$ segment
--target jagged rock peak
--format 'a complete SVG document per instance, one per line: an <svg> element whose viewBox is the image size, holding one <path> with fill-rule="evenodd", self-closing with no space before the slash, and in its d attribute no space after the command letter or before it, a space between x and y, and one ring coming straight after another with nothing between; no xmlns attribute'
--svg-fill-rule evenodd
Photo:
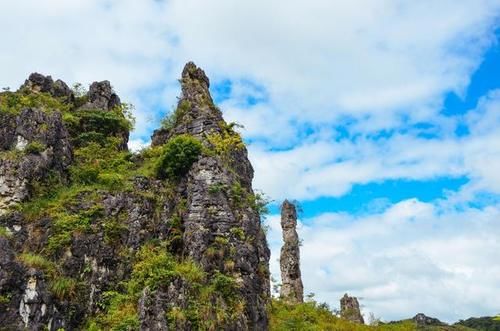
<svg viewBox="0 0 500 331"><path fill-rule="evenodd" d="M197 67L194 63L194 62L189 61L185 66L182 72L182 78L183 82L185 81L194 80L198 81L201 83L208 89L210 85L209 80L205 73L202 69Z"/></svg>
<svg viewBox="0 0 500 331"><path fill-rule="evenodd" d="M296 206L287 200L285 200L281 207L281 225L283 232L283 238L284 244L281 250L280 260L280 264L282 284L280 295L282 298L291 302L303 302L303 285L301 277L300 264L300 259L299 238L296 230L297 222L297 213Z"/></svg>
<svg viewBox="0 0 500 331"><path fill-rule="evenodd" d="M156 146L164 144L169 138L175 135L187 133L202 139L205 134L221 131L220 124L224 122L221 111L215 106L209 90L210 85L209 80L204 71L192 62L188 62L185 66L182 72L180 81L182 90L176 110L163 121L164 125L159 129L154 131L152 138L152 145Z"/></svg>
<svg viewBox="0 0 500 331"><path fill-rule="evenodd" d="M341 316L343 318L356 323L364 324L364 320L360 310L358 299L350 296L346 293L340 300Z"/></svg>
<svg viewBox="0 0 500 331"><path fill-rule="evenodd" d="M33 92L37 92L48 93L55 97L72 97L73 93L66 83L59 79L54 82L51 76L45 76L39 73L32 73L25 82L20 88L29 90Z"/></svg>
<svg viewBox="0 0 500 331"><path fill-rule="evenodd" d="M89 101L85 108L91 108L110 110L116 106L120 105L120 99L114 91L109 81L105 80L100 82L93 82L90 86L88 94Z"/></svg>

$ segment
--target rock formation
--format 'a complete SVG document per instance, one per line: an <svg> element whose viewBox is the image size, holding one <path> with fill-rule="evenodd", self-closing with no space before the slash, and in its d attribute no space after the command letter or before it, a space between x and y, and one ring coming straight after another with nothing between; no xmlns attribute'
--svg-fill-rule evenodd
<svg viewBox="0 0 500 331"><path fill-rule="evenodd" d="M444 326L448 325L435 318L427 316L426 315L422 313L418 313L417 315L412 318L412 319L416 324L416 325L420 327L431 326Z"/></svg>
<svg viewBox="0 0 500 331"><path fill-rule="evenodd" d="M260 221L259 198L252 190L253 169L247 157L247 150L232 125L225 123L209 92L209 81L204 72L189 62L182 72L182 92L177 110L153 136L154 146L139 154L130 154L126 148L130 124L122 110L120 100L107 81L93 83L88 93L77 97L64 83L39 74L32 74L18 92L0 92L0 325L7 330L109 329L174 330L214 329L231 330L268 330L266 306L270 297L268 264L269 251Z"/></svg>
<svg viewBox="0 0 500 331"><path fill-rule="evenodd" d="M296 231L297 221L297 213L295 205L287 200L285 200L281 207L281 224L284 244L281 249L280 261L281 277L282 283L280 292L280 296L284 299L290 302L300 303L303 302L303 287L300 268L300 260L299 239Z"/></svg>
<svg viewBox="0 0 500 331"><path fill-rule="evenodd" d="M340 299L341 317L343 318L356 323L364 324L364 320L362 315L360 309L359 303L356 297L350 297L347 293Z"/></svg>

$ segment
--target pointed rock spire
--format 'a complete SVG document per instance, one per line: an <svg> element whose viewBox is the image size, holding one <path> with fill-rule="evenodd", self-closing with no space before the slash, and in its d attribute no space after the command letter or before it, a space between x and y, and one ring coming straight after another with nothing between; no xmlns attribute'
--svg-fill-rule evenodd
<svg viewBox="0 0 500 331"><path fill-rule="evenodd" d="M204 71L192 62L188 62L183 69L180 81L182 92L175 112L163 121L164 125L153 133L152 142L152 146L163 145L171 136L187 133L202 138L205 133L216 132L221 132L220 124L223 120L222 113L215 105L209 91L210 82Z"/></svg>
<svg viewBox="0 0 500 331"><path fill-rule="evenodd" d="M281 225L283 232L283 238L284 244L281 250L280 263L281 275L282 283L280 296L284 299L293 302L303 302L303 287L300 268L300 260L299 239L296 231L297 221L297 215L296 206L287 200L285 200L281 207Z"/></svg>

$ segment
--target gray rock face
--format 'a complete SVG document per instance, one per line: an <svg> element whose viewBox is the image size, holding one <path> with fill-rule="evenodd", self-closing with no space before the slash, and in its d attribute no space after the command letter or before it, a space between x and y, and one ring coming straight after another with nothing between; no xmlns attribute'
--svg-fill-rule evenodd
<svg viewBox="0 0 500 331"><path fill-rule="evenodd" d="M303 302L303 285L301 277L300 262L299 237L296 231L297 221L297 213L295 205L287 200L285 200L281 207L281 224L284 244L281 249L280 262L281 276L282 282L280 296L285 300L296 303L299 303Z"/></svg>
<svg viewBox="0 0 500 331"><path fill-rule="evenodd" d="M55 97L67 97L70 99L74 98L73 93L66 83L61 80L57 80L54 82L51 76L45 76L41 74L37 73L32 73L29 77L21 87L21 89L27 89L33 92L37 92L48 93Z"/></svg>
<svg viewBox="0 0 500 331"><path fill-rule="evenodd" d="M61 112L27 108L16 115L0 111L0 212L0 269L0 324L8 330L34 330L83 329L89 320L106 313L106 295L110 292L128 293L123 284L130 280L139 250L149 243L162 243L161 249L179 261L193 261L203 270L203 284L214 286L213 280L222 275L232 281L228 298L215 289L209 298L224 314L234 299L239 310L217 322L217 330L268 330L266 306L270 296L268 263L269 253L258 210L251 202L254 196L251 185L253 172L244 147L233 149L224 158L216 153L204 153L192 166L188 173L174 182L159 180L153 176L127 175L127 190L90 187L70 182L68 170L73 161L72 150L78 148L76 137L95 129L85 123L86 115L95 115L95 110L108 111L120 102L108 81L92 84L87 96L79 99L68 109L79 121L63 122ZM193 309L193 293L199 293L199 288L180 276L153 288L145 287L131 300L141 330L197 330L197 321L180 318L174 321L167 313L178 310L184 313ZM157 143L162 144L178 134L190 134L199 139L207 150L213 147L208 136L222 133L226 127L220 111L213 103L208 90L209 82L202 70L190 62L183 71L181 101L186 109L181 119ZM38 184L48 183L52 177L63 181L62 191L71 196L46 213L42 211L28 215L11 207L22 201L46 197L32 193ZM56 93L51 77L33 74L23 87L27 93ZM73 279L78 285L66 296L58 296L53 291L54 280L61 278ZM32 253L42 261L33 265L19 258L23 252ZM130 162L139 167L141 156L134 156ZM50 272L43 263L57 269ZM82 107L79 102L88 100Z"/></svg>
<svg viewBox="0 0 500 331"><path fill-rule="evenodd" d="M411 319L420 327L429 326L444 326L447 325L439 320L439 319L427 316L424 313L420 313Z"/></svg>
<svg viewBox="0 0 500 331"><path fill-rule="evenodd" d="M266 305L270 294L269 273L268 268L269 252L258 212L249 206L240 204L232 189L236 186L241 187L245 195L253 194L251 185L253 170L247 157L245 147L240 150L231 152L229 165L217 156L204 156L193 165L188 175L184 193L187 199L187 210L183 219L184 229L184 253L202 265L205 270L211 273L217 271L233 276L238 280L240 295L245 299L245 313L240 320L235 320L233 325L228 325L228 329L249 330L267 330ZM192 63L188 63L182 74L182 95L179 103L188 103L190 108L181 124L172 130L172 134L188 133L200 139L203 143L208 145L207 135L221 132L222 114L214 105L208 89L209 81L204 72ZM239 169L232 168L231 164L241 164ZM215 192L211 189L216 186L224 188Z"/></svg>
<svg viewBox="0 0 500 331"><path fill-rule="evenodd" d="M113 91L112 87L109 81L105 81L97 82L93 82L90 86L88 94L88 103L81 108L88 109L96 109L109 110L120 104L120 99L117 94Z"/></svg>
<svg viewBox="0 0 500 331"><path fill-rule="evenodd" d="M340 300L341 313L341 317L350 321L361 324L364 324L364 320L360 310L359 303L356 297L351 297L346 293Z"/></svg>
<svg viewBox="0 0 500 331"><path fill-rule="evenodd" d="M26 108L17 116L2 114L5 119L0 125L0 131L7 133L0 137L0 145L5 153L0 156L0 214L5 213L8 209L25 200L32 194L34 182L42 182L52 176L56 176L64 181L66 177L66 171L72 160L72 152L68 134L62 122L61 114L59 112L47 113L36 109Z"/></svg>

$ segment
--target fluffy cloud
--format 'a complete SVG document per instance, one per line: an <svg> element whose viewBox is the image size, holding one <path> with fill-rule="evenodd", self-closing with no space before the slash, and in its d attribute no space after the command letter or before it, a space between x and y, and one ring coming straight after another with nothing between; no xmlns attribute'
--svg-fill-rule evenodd
<svg viewBox="0 0 500 331"><path fill-rule="evenodd" d="M302 199L312 199L322 196L341 196L348 193L353 184L362 184L390 179L400 179L423 180L432 179L442 176L468 176L472 181L466 189L483 190L500 194L500 175L496 169L500 169L500 134L497 129L500 125L500 91L493 91L480 100L477 108L471 111L464 120L469 130L469 134L462 137L451 135L431 139L420 137L415 133L395 134L388 138L373 139L365 136L352 140L321 139L310 142L306 140L302 145L283 151L270 151L257 143L250 147L252 161L256 169L256 186L277 199L289 198Z"/></svg>
<svg viewBox="0 0 500 331"><path fill-rule="evenodd" d="M497 299L500 294L497 284L500 267L498 263L497 253L500 248L500 228L497 221L500 216L500 208L488 207L484 209L468 209L458 212L446 202L423 203L415 199L409 199L393 205L382 213L355 217L345 214L324 214L312 219L306 219L299 225L299 234L304 243L301 249L301 260L305 291L315 293L318 300L327 302L338 308L338 299L346 292L361 297L364 313L372 312L386 320L406 318L420 312L452 322L464 317L488 314L493 315L498 313ZM270 227L269 239L272 250L272 271L275 278L279 280L279 265L277 261L281 244L279 222L275 215L268 220Z"/></svg>

